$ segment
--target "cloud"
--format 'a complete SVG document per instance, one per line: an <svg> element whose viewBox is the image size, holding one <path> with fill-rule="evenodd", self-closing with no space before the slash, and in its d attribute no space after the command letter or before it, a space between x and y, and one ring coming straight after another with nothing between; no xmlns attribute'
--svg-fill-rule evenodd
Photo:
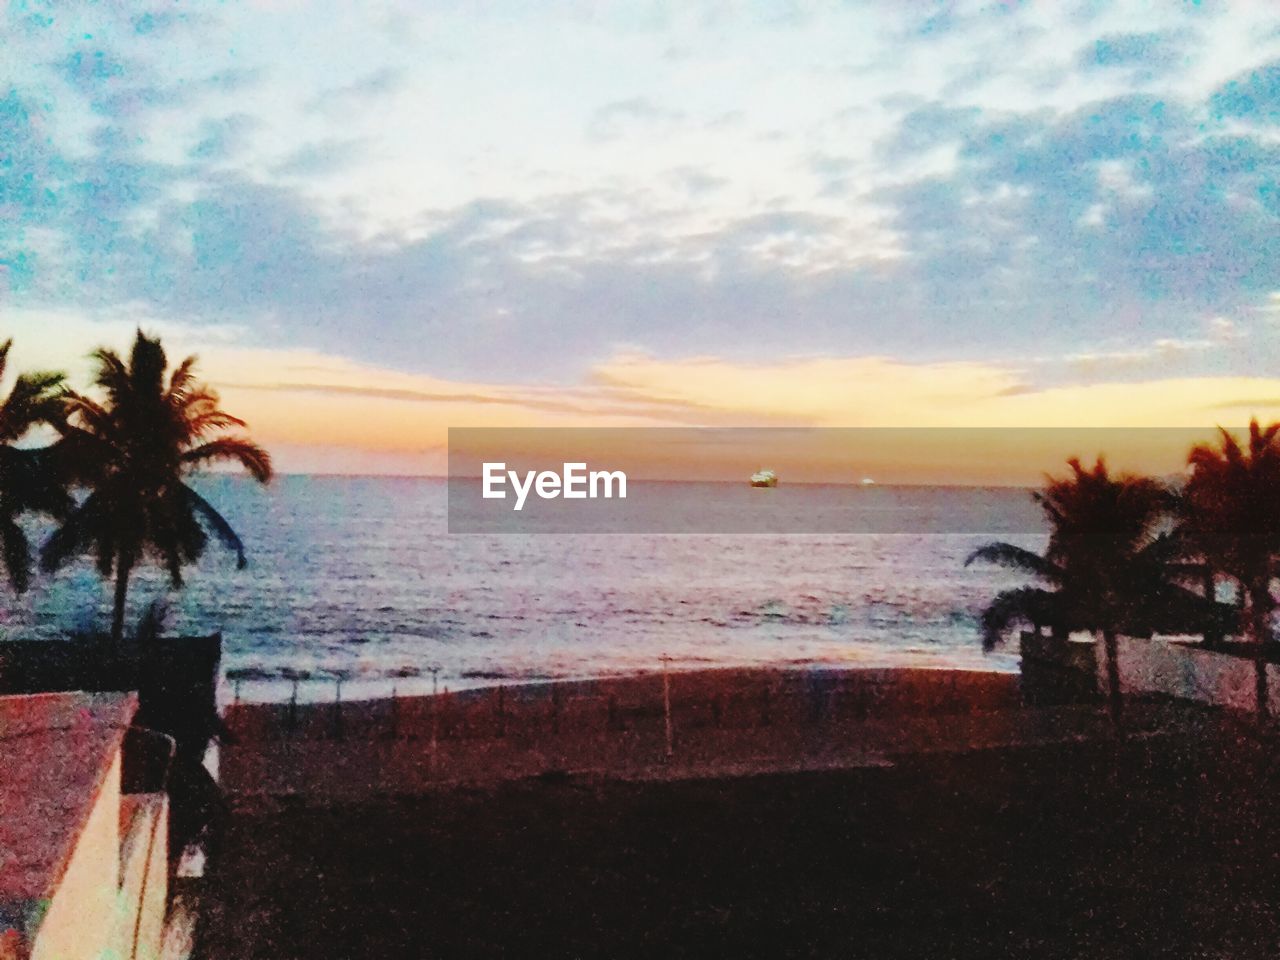
<svg viewBox="0 0 1280 960"><path fill-rule="evenodd" d="M225 93L242 91L259 83L265 77L265 70L255 67L233 67L221 70L195 81L197 86Z"/></svg>
<svg viewBox="0 0 1280 960"><path fill-rule="evenodd" d="M1188 38L1181 30L1167 33L1157 32L1107 34L1096 39L1081 50L1079 64L1083 69L1098 68L1140 68L1151 74L1185 62L1184 44Z"/></svg>
<svg viewBox="0 0 1280 960"><path fill-rule="evenodd" d="M1280 62L1274 62L1241 74L1227 82L1211 96L1209 103L1211 114L1218 118L1239 118L1273 125L1280 122Z"/></svg>
<svg viewBox="0 0 1280 960"><path fill-rule="evenodd" d="M606 104L595 111L587 125L587 136L594 140L601 141L617 140L626 137L654 133L681 123L687 119L683 111L663 107L644 97L635 97Z"/></svg>
<svg viewBox="0 0 1280 960"><path fill-rule="evenodd" d="M83 47L70 53L59 65L62 76L70 84L82 92L93 93L105 84L123 77L127 71L123 61L107 50L90 47Z"/></svg>
<svg viewBox="0 0 1280 960"><path fill-rule="evenodd" d="M63 368L82 386L90 375L89 350L99 344L126 351L136 325L163 336L171 361L197 352L200 374L221 392L225 408L249 421L252 434L274 452L285 470L439 472L449 427L804 426L988 428L1117 427L1211 427L1220 422L1232 426L1275 411L1280 378L1155 376L1112 383L1071 383L1048 387L1034 385L1024 368L1000 363L918 362L885 355L785 357L768 362L743 362L710 355L665 359L641 353L620 353L599 363L581 378L564 384L436 376L365 363L323 351L261 344L250 326L213 327L155 317L139 307L133 315L86 320L78 315L19 310L6 317L6 334L15 336L14 369Z"/></svg>
<svg viewBox="0 0 1280 960"><path fill-rule="evenodd" d="M404 71L393 67L384 67L363 76L349 83L325 89L309 101L306 107L309 111L338 116L352 110L357 110L373 102L397 92L403 88L406 80Z"/></svg>
<svg viewBox="0 0 1280 960"><path fill-rule="evenodd" d="M790 424L820 426L1006 428L1065 427L1211 427L1222 421L1222 410L1231 410L1244 422L1274 401L1241 398L1280 396L1280 377L1161 377L1110 383L1071 383L1047 388L1029 385L1020 369L990 363L914 363L888 357L839 357L784 360L766 364L741 364L710 357L669 362L633 354L619 357L596 368L595 380L634 398L651 397L695 403L710 411L780 412Z"/></svg>
<svg viewBox="0 0 1280 960"><path fill-rule="evenodd" d="M1124 9L1070 16L1051 9L974 12L960 5L926 25L916 13L852 11L856 35L836 11L798 18L781 31L720 16L685 38L695 56L665 62L675 15L638 27L630 18L464 19L467 30L449 37L445 14L431 24L450 55L394 68L384 47L360 48L364 17L343 20L340 58L308 13L227 11L228 23L160 27L95 29L93 41L49 39L0 107L10 164L1 174L3 292L26 306L90 310L144 303L157 313L209 324L251 323L262 346L296 346L468 381L539 378L570 384L626 342L668 359L704 352L734 363L765 363L798 350L833 356L891 355L929 363L968 358L1015 366L1031 355L1055 358L1034 368L1038 386L1081 375L1072 355L1093 354L1090 377L1125 377L1136 363L1175 361L1187 372L1260 373L1272 359L1264 349L1228 352L1226 331L1205 330L1205 317L1244 317L1280 285L1280 154L1267 124L1274 85L1262 40L1224 44L1219 35L1257 33L1248 19ZM1171 58L1190 58L1169 74L1141 75ZM298 37L315 46L315 56L286 57Z"/></svg>
<svg viewBox="0 0 1280 960"><path fill-rule="evenodd" d="M330 139L324 141L308 144L295 150L273 168L274 173L290 176L310 176L334 173L347 167L358 159L367 146L366 141L355 139Z"/></svg>
<svg viewBox="0 0 1280 960"><path fill-rule="evenodd" d="M243 150L247 143L250 135L260 125L255 118L245 113L238 113L213 120L205 121L200 128L197 141L190 155L195 160L215 163L231 159Z"/></svg>
<svg viewBox="0 0 1280 960"><path fill-rule="evenodd" d="M1231 343L1246 339L1247 333L1235 321L1229 318L1220 316L1209 319L1210 336L1217 343Z"/></svg>

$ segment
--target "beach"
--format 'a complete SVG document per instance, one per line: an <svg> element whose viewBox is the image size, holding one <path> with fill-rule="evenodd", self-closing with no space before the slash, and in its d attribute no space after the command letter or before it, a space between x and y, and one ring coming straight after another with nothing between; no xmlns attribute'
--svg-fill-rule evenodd
<svg viewBox="0 0 1280 960"><path fill-rule="evenodd" d="M1037 956L1260 956L1279 934L1275 828L1264 803L1277 778L1263 747L1222 716L1184 704L1129 702L1125 736L1118 736L1100 707L1026 708L974 683L969 693L994 698L962 715L963 695L939 698L953 678L905 678L898 703L859 718L816 720L805 712L779 710L771 725L801 729L813 759L828 741L827 767L776 764L741 770L650 761L646 773L612 755L595 767L455 778L341 795L320 778L307 788L231 796L234 813L208 883L207 957L499 956L516 953L546 956ZM778 676L676 678L699 693ZM504 737L475 738L474 745L517 736L516 717L540 696L510 696L510 726ZM1003 740L971 737L982 716L1003 719ZM650 677L621 684L647 702ZM474 710L491 707L490 691L471 697ZM840 753L860 724L863 744ZM308 755L276 752L276 763Z"/></svg>
<svg viewBox="0 0 1280 960"><path fill-rule="evenodd" d="M208 957L537 955L548 956L809 956L1261 956L1260 944L1276 942L1279 869L1270 854L1264 799L1276 778L1263 747L1230 718L1184 703L1128 701L1121 736L1100 704L1030 707L1020 702L1015 678L941 671L823 674L717 671L671 676L675 755L665 759L660 675L574 685L558 693L546 684L505 690L499 719L496 690L473 691L439 710L436 762L431 765L430 703L406 702L401 737L382 737L386 701L344 704L340 732L330 707L300 707L291 734L281 707L255 706L227 717L240 742L222 750L232 814L206 884ZM775 691L768 723L730 719L731 692L749 694L757 712L762 688ZM574 700L604 703L598 729L568 714ZM557 698L564 732L553 732L547 709ZM708 711L718 695L725 705L718 728Z"/></svg>
<svg viewBox="0 0 1280 960"><path fill-rule="evenodd" d="M841 768L886 763L890 753L1018 742L1030 735L1036 719L1012 712L1021 705L1019 677L995 672L912 669L851 670L781 669L719 670L639 674L594 680L497 686L434 696L302 704L233 704L224 714L230 742L223 748L220 775L224 787L242 800L290 794L340 799L413 792L454 784L484 783L550 774L589 774L618 779L651 779ZM1056 736L1067 722L1058 717Z"/></svg>

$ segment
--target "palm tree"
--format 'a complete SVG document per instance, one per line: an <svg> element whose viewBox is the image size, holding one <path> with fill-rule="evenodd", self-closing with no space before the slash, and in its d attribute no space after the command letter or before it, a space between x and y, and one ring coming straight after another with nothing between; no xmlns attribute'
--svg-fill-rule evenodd
<svg viewBox="0 0 1280 960"><path fill-rule="evenodd" d="M55 467L56 456L50 448L26 449L16 446L35 426L60 423L62 406L60 391L64 378L61 373L37 372L18 376L8 396L0 404L0 544L9 581L15 592L22 593L30 586L31 552L27 536L17 521L20 515L27 512L42 512L57 518L64 517L74 503L58 476ZM0 378L4 375L13 341L9 339L0 345Z"/></svg>
<svg viewBox="0 0 1280 960"><path fill-rule="evenodd" d="M965 562L984 561L1020 570L1039 579L1052 589L1025 587L1001 592L983 614L983 639L986 650L998 645L1008 627L1019 622L1050 628L1061 637L1074 630L1097 630L1154 618L1157 608L1150 602L1149 591L1168 579L1163 569L1174 553L1171 536L1156 529L1172 503L1169 491L1154 479L1127 475L1111 476L1103 458L1087 471L1075 458L1068 461L1073 475L1064 479L1048 478L1045 489L1032 494L1044 511L1050 527L1049 547L1043 556L1010 543L993 543L977 549Z"/></svg>
<svg viewBox="0 0 1280 960"><path fill-rule="evenodd" d="M1276 559L1280 552L1280 422L1262 429L1256 418L1250 422L1247 450L1229 431L1220 428L1220 446L1201 444L1193 448L1187 460L1193 471L1184 490L1184 522L1189 540L1209 567L1236 581L1243 605L1241 629L1256 646L1256 686L1259 713L1267 714L1265 658L1267 645L1271 642L1270 619L1276 604L1270 588L1276 573Z"/></svg>
<svg viewBox="0 0 1280 960"><path fill-rule="evenodd" d="M1121 632L1147 636L1156 630L1185 629L1187 623L1206 618L1214 609L1209 602L1174 582L1181 545L1174 532L1159 529L1175 503L1169 489L1154 479L1123 474L1112 477L1102 457L1088 470L1075 458L1068 461L1073 474L1065 479L1049 478L1044 490L1032 494L1045 512L1051 532L1044 556L1009 543L993 543L977 549L965 562L984 561L1020 570L1040 579L1046 587L1022 587L1000 592L982 615L984 649L993 649L1013 623L1028 623L1038 631L1047 626L1063 642L1071 631L1089 631L1102 635L1114 708L1118 709L1118 669L1116 661L1116 635Z"/></svg>
<svg viewBox="0 0 1280 960"><path fill-rule="evenodd" d="M135 567L149 557L164 565L175 588L182 586L182 567L198 559L207 544L208 530L236 554L239 567L246 563L242 540L215 508L183 480L204 463L238 461L258 482L267 483L273 471L268 453L245 437L221 435L230 428L243 428L245 423L220 409L218 394L194 379L195 357L189 357L167 374L167 358L158 338L147 337L139 329L127 364L113 351L101 348L92 355L97 365L94 384L106 394L102 401L67 391L63 440L74 475L89 493L43 546L42 568L52 572L72 556L93 552L103 577L115 576L112 641L119 648L130 576Z"/></svg>

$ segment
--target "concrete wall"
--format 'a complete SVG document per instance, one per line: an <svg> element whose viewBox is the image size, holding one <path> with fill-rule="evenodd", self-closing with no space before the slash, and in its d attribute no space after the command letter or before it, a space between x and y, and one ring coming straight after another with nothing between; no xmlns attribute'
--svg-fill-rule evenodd
<svg viewBox="0 0 1280 960"><path fill-rule="evenodd" d="M121 759L117 752L66 870L38 929L30 954L33 960L78 960L103 957L111 947L116 918L120 847L119 822Z"/></svg>
<svg viewBox="0 0 1280 960"><path fill-rule="evenodd" d="M1172 641L1119 637L1117 641L1118 662L1122 692L1131 694L1154 693L1206 703L1248 713L1256 710L1255 665L1250 659ZM1273 717L1280 709L1280 668L1268 664L1268 701ZM1099 690L1107 691L1106 657L1100 648L1097 665Z"/></svg>
<svg viewBox="0 0 1280 960"><path fill-rule="evenodd" d="M168 894L167 874L168 798L164 793L130 794L125 800L132 814L126 834L123 838L120 886L117 901L117 927L115 946L117 957L155 960L160 956Z"/></svg>

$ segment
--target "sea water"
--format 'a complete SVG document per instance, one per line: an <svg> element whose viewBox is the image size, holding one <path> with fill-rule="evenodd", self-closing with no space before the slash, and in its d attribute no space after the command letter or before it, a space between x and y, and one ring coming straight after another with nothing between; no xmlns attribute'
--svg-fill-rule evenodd
<svg viewBox="0 0 1280 960"><path fill-rule="evenodd" d="M906 665L1015 670L1015 652L982 653L977 617L998 590L1026 582L1018 573L963 563L974 548L993 538L983 527L1011 494L993 490L988 501L948 488L915 489L939 515L971 510L975 521L947 524L965 533L577 534L501 535L448 534L446 481L426 478L283 476L264 489L242 477L206 476L195 483L242 535L250 562L242 571L215 540L176 592L154 565L137 572L130 592L129 625L152 599L165 603L168 634L223 634L225 669L245 698L268 699L291 695L291 677L301 676L300 698L331 699L341 678L345 696L424 691L434 682L454 688L499 682L594 677L644 670L700 667L777 665L831 667ZM11 637L56 639L109 626L111 590L87 559L35 584L21 599L6 595L3 629ZM846 487L790 485L760 494L787 497L786 509L806 518L807 529L847 528L851 493ZM671 483L663 493L664 508L694 514L724 485ZM1040 550L1045 535L1028 532L1000 537ZM38 521L30 529L37 540L51 529Z"/></svg>

